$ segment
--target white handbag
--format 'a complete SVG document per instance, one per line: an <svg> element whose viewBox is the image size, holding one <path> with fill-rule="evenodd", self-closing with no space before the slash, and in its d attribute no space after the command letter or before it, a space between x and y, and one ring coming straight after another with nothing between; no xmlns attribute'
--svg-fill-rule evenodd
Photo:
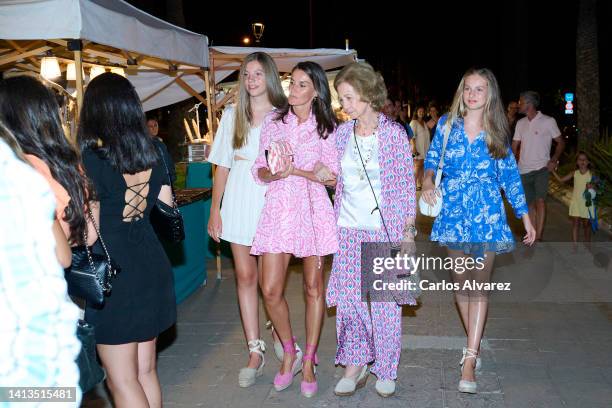
<svg viewBox="0 0 612 408"><path fill-rule="evenodd" d="M424 199L422 195L419 199L418 203L421 214L431 217L437 217L441 211L443 199L442 192L440 188L440 184L444 162L445 149L451 129L451 125L447 122L445 129L442 149L440 157L440 161L436 173L435 184L434 182L436 199L434 206L429 204Z"/></svg>

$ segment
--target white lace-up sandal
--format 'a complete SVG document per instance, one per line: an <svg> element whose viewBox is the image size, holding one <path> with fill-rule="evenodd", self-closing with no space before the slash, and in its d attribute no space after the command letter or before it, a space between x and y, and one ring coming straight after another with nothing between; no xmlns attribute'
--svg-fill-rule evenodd
<svg viewBox="0 0 612 408"><path fill-rule="evenodd" d="M476 357L475 371L477 372L481 371L481 360L480 353L478 353ZM463 368L463 366L466 353L466 348L464 348L463 351L463 356L460 361L459 364L460 368L460 372Z"/></svg>
<svg viewBox="0 0 612 408"><path fill-rule="evenodd" d="M469 393L474 394L477 392L477 385L476 381L460 380L458 387L458 391L465 393ZM477 359L477 351L473 349L469 348L463 348L463 355L460 364L463 371L465 360L470 359Z"/></svg>
<svg viewBox="0 0 612 408"><path fill-rule="evenodd" d="M263 368L265 364L265 359L264 354L266 347L265 342L261 339L256 339L248 342L249 349L249 353L258 353L261 357L261 362L258 368L254 368L246 367L242 368L239 373L239 386L243 388L252 386L255 382L257 377L261 376L263 373Z"/></svg>

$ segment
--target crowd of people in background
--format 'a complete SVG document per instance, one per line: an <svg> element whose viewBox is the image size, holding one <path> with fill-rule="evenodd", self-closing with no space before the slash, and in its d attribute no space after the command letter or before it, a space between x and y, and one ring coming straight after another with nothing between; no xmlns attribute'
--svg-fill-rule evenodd
<svg viewBox="0 0 612 408"><path fill-rule="evenodd" d="M594 173L586 153L577 154L575 171L563 176L556 173L565 143L554 119L539 111L540 96L529 90L504 106L495 75L488 69L469 69L461 79L449 108L404 103L388 92L383 77L364 61L344 66L333 82L344 114L341 121L332 108L330 87L322 67L314 62L299 62L292 70L288 97L283 92L274 60L263 52L248 54L241 66L236 102L224 111L208 160L216 166L208 231L213 240L231 242L248 361L238 374L238 386L251 387L264 372L266 346L259 329L259 288L273 328L274 353L281 364L272 384L278 392L290 387L295 376L302 371L301 394L308 398L317 394L317 352L326 307L336 307L337 348L334 363L346 368L334 391L339 396L351 395L364 385L370 372L377 376L376 391L385 398L394 395L401 352L401 307L417 299L382 302L364 299L361 292L361 243L366 242L400 242L400 254L414 256L418 193L430 206L443 199L429 239L445 246L451 259L483 257L485 267L472 275L450 272L454 281L490 282L495 256L516 248L503 203L504 196L523 225L522 242L527 245L543 240L549 174L564 182L574 180L574 193L570 210L573 241L578 241L580 228L590 240L590 209L582 196ZM38 80L28 76L0 80L0 205L2 209L0 249L0 311L10 311L17 328L34 332L47 347L31 352L38 369L15 360L15 385L75 385L79 378L74 361L79 348L75 333L78 309L67 297L61 269L70 267L73 247L85 244L101 251L96 225L101 229L109 252L123 269L113 281L113 290L102 309L86 305L83 318L95 328L97 351L116 407L161 406L161 390L156 369L156 338L177 321L171 265L148 218L156 202L172 203L171 185L176 179L172 159L158 135L158 119L146 116L129 80L108 72L89 82L81 109L76 144L69 143L64 134L54 93ZM476 370L480 368L480 346L488 309L487 292L462 290L454 294L467 337L461 360L460 392L477 393ZM306 317L305 350L300 349L291 324L288 300L283 296L291 257L302 260ZM272 172L268 155L276 142L291 150L292 161L279 172ZM324 271L326 256L334 256L326 289ZM22 337L19 332L1 333L7 344ZM444 175L439 187L434 180L439 167Z"/></svg>

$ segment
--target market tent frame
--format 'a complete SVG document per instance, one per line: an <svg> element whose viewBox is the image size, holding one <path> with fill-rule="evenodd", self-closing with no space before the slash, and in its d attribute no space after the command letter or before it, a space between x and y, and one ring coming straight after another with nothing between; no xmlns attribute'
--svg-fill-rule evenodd
<svg viewBox="0 0 612 408"><path fill-rule="evenodd" d="M74 61L76 68L76 99L77 113L82 103L84 80L84 68L97 65L109 68L120 67L124 69L129 80L133 83L146 111L169 105L191 97L206 105L211 138L216 128L216 113L236 94L237 88L219 98L207 96L217 94L217 84L237 70L246 56L255 51L266 52L273 57L281 73L289 73L292 67L300 61L312 60L322 65L325 70L339 68L357 60L356 50L231 47L208 47L208 37L175 26L148 14L121 0L4 0L0 5L0 71L40 73L41 59L49 54L56 57L63 64Z"/></svg>
<svg viewBox="0 0 612 408"><path fill-rule="evenodd" d="M123 68L129 80L133 83L146 111L195 97L206 104L206 99L199 94L206 89L206 96L214 90L209 79L209 53L207 37L173 25L140 10L122 0L5 0L0 5L0 71L40 73L42 57L53 56L62 64L74 61L76 68L76 99L77 113L82 103L84 80L84 67L98 66ZM67 65L62 65L62 73Z"/></svg>

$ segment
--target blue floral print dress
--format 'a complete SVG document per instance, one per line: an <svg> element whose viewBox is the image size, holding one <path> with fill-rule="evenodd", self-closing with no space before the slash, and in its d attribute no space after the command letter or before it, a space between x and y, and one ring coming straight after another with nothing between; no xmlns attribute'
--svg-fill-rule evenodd
<svg viewBox="0 0 612 408"><path fill-rule="evenodd" d="M459 118L452 125L446 147L441 185L443 203L441 211L434 223L430 239L453 249L461 249L467 254L482 255L484 251L492 251L498 253L508 252L514 249L514 239L507 222L502 196L500 190L504 190L506 197L514 210L516 217L520 218L528 212L522 183L515 159L509 146L507 157L500 159L493 159L489 153L484 130L470 143L464 128L463 118ZM436 172L440 158L447 115L438 122L433 140L425 160L425 171L430 169Z"/></svg>

